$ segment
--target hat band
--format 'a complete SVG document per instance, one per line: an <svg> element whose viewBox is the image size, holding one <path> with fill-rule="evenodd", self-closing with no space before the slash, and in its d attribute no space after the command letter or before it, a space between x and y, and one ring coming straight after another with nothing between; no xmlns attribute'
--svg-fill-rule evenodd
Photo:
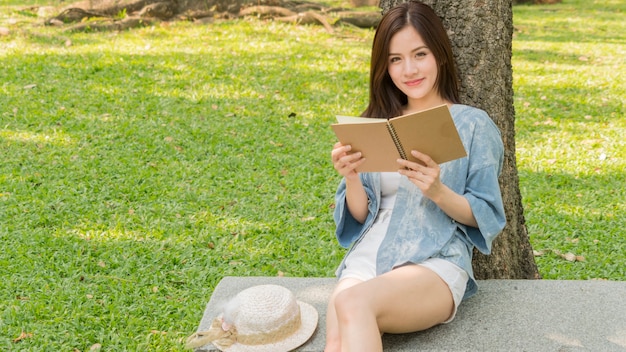
<svg viewBox="0 0 626 352"><path fill-rule="evenodd" d="M297 313L278 328L267 332L263 332L245 335L237 334L236 341L239 343L246 345L260 345L278 342L288 337L296 332L301 326L301 316L299 306Z"/></svg>

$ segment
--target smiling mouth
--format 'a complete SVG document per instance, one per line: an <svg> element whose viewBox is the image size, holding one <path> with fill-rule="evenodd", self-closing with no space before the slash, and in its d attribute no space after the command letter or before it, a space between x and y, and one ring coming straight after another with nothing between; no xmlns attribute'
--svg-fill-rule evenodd
<svg viewBox="0 0 626 352"><path fill-rule="evenodd" d="M422 79L417 79L415 80L407 81L406 80L405 85L410 86L415 86L419 84L424 80Z"/></svg>

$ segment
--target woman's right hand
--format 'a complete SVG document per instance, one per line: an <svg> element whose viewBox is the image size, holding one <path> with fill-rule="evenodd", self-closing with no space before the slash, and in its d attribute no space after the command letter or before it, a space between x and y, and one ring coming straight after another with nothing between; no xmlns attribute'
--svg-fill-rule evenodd
<svg viewBox="0 0 626 352"><path fill-rule="evenodd" d="M362 157L361 152L349 153L351 149L351 145L344 145L339 142L337 142L334 146L331 153L333 165L340 175L344 177L348 180L350 180L358 178L358 174L356 168L362 164L366 159Z"/></svg>

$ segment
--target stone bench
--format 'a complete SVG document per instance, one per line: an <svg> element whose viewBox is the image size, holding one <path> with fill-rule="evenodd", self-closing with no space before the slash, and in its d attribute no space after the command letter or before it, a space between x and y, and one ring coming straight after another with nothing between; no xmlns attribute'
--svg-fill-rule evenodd
<svg viewBox="0 0 626 352"><path fill-rule="evenodd" d="M454 321L446 325L440 325L422 332L398 335L384 334L383 341L385 351L553 351L557 352L584 351L626 351L626 281L494 280L479 281L479 293L462 304ZM317 330L309 341L297 350L301 352L323 352L325 340L325 320L326 304L336 282L335 278L237 277L224 277L215 288L199 325L198 331L207 330L213 320L220 312L220 307L242 290L255 285L268 284L281 285L291 290L299 300L312 304L319 311L319 321ZM219 351L212 344L196 349L196 352Z"/></svg>

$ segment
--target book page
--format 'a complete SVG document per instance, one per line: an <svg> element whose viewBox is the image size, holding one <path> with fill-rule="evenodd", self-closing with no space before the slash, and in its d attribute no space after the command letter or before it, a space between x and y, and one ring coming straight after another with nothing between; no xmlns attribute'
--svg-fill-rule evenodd
<svg viewBox="0 0 626 352"><path fill-rule="evenodd" d="M337 115L336 118L338 122L339 123L343 124L350 123L379 123L384 119L378 118L357 117L349 116Z"/></svg>

